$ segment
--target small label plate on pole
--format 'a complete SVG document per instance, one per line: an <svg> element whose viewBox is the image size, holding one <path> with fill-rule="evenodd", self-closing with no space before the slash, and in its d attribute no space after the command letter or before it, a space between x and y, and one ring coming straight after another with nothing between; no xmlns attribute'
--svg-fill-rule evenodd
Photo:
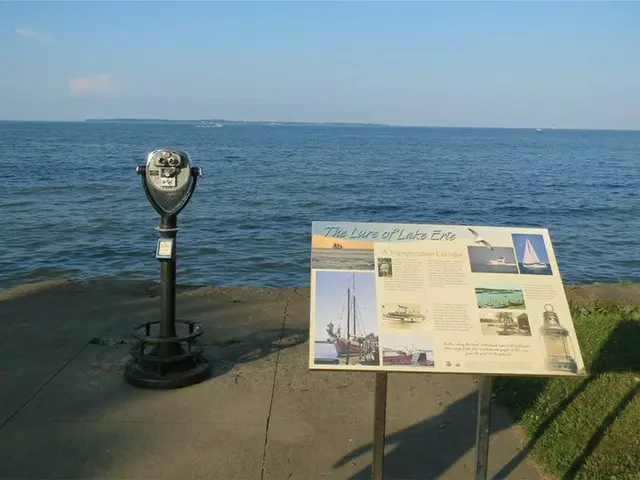
<svg viewBox="0 0 640 480"><path fill-rule="evenodd" d="M156 252L156 258L160 260L170 260L174 258L174 238L160 238L158 240Z"/></svg>

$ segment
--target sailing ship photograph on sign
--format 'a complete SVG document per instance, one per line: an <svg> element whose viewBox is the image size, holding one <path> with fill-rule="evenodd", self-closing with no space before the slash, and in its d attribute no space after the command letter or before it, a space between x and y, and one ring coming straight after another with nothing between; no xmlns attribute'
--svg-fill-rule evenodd
<svg viewBox="0 0 640 480"><path fill-rule="evenodd" d="M513 241L516 251L520 274L548 275L552 275L552 270L542 235L530 234L512 234Z"/></svg>
<svg viewBox="0 0 640 480"><path fill-rule="evenodd" d="M375 279L373 273L334 272L318 271L315 277L316 299L314 313L316 337L314 341L314 363L326 365L380 365L375 298Z"/></svg>

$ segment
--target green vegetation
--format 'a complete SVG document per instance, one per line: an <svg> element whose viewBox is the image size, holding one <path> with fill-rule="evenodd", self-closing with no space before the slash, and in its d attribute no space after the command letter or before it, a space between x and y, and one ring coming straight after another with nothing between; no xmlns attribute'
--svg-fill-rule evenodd
<svg viewBox="0 0 640 480"><path fill-rule="evenodd" d="M626 305L603 301L591 301L586 303L571 305L572 315L589 377L581 379L547 379L501 378L496 380L494 390L497 402L509 407L525 430L529 441L525 448L548 474L566 479L640 479L640 379L640 305Z"/></svg>

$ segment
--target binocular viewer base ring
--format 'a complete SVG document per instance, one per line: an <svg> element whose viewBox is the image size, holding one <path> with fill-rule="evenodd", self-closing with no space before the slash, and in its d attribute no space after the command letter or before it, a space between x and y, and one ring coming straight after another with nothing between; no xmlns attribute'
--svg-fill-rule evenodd
<svg viewBox="0 0 640 480"><path fill-rule="evenodd" d="M201 357L195 362L188 362L181 371L174 371L174 368L163 375L159 375L157 372L148 370L144 368L134 359L130 359L125 366L124 377L129 384L137 387L160 390L183 388L202 382L209 376L211 365L206 358ZM181 366L177 364L173 367Z"/></svg>
<svg viewBox="0 0 640 480"><path fill-rule="evenodd" d="M156 389L170 389L186 387L201 382L207 378L211 367L210 361L202 354L205 346L195 339L203 333L201 326L193 322L176 320L175 325L187 325L190 333L168 337L151 336L151 326L161 322L157 321L143 322L132 328L131 335L136 341L130 351L131 358L125 366L124 377L129 384L140 387Z"/></svg>

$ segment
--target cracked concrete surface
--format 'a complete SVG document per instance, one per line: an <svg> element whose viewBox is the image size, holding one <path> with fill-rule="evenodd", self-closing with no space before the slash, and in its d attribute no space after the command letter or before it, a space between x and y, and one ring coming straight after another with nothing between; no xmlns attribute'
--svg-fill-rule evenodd
<svg viewBox="0 0 640 480"><path fill-rule="evenodd" d="M269 429L275 392L276 382L281 350L279 348L276 353L276 359L274 368L273 381L271 392L269 407L265 428L264 445L261 469L261 480L265 478L265 463L267 451L269 434ZM288 306L289 300L285 301L284 310L282 317L282 328L279 343L283 342L283 337L286 323Z"/></svg>
<svg viewBox="0 0 640 480"><path fill-rule="evenodd" d="M4 340L0 355L0 473L1 479L147 479L343 479L370 478L374 373L310 372L307 367L309 294L306 288L179 288L176 316L204 324L203 340L215 365L209 381L180 390L152 391L133 388L122 379L122 368L128 357L130 327L139 321L160 318L157 286L149 282L98 281L86 282L58 281L29 285L0 292L0 336ZM472 478L474 457L476 389L472 376L389 374L385 479ZM519 453L520 441L506 411L494 406L489 468L492 475ZM534 464L525 458L508 477L522 480L542 478Z"/></svg>

